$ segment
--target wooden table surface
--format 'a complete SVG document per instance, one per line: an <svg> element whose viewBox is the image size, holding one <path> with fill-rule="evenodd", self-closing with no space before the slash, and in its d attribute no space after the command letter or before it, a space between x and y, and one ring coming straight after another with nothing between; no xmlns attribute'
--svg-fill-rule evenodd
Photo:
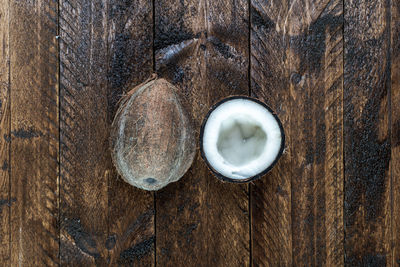
<svg viewBox="0 0 400 267"><path fill-rule="evenodd" d="M400 0L394 0L152 0L0 0L0 137L0 262L3 266L237 266L400 266ZM222 183L211 175L198 153L191 169L180 181L154 193L136 189L123 182L112 165L108 141L111 123L120 97L132 86L146 79L154 72L170 80L189 99L197 130L211 104L229 95L251 95L265 102L275 110L284 125L287 141L284 155L272 171L256 182L242 185Z"/></svg>

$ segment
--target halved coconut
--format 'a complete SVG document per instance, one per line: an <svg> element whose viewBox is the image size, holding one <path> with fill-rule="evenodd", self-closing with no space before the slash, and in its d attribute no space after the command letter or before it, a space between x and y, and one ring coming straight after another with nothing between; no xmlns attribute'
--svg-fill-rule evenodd
<svg viewBox="0 0 400 267"><path fill-rule="evenodd" d="M219 178L225 181L240 183L248 182L257 179L270 170L280 157L283 151L285 138L283 128L279 119L267 105L254 98L242 96L234 96L225 99L214 105L208 113L202 125L200 135L200 143L201 155L213 173Z"/></svg>

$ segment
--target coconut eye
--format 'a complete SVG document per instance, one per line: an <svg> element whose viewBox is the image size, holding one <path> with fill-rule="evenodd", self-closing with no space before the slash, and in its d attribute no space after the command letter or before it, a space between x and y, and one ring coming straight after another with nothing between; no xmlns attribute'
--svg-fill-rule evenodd
<svg viewBox="0 0 400 267"><path fill-rule="evenodd" d="M224 180L234 182L245 182L256 179L269 170L276 162L282 153L284 145L284 133L280 121L265 104L257 100L246 97L231 97L225 99L213 106L203 123L200 136L202 157L216 176Z"/></svg>
<svg viewBox="0 0 400 267"><path fill-rule="evenodd" d="M157 182L158 181L154 178L146 178L145 181L147 184L156 184Z"/></svg>

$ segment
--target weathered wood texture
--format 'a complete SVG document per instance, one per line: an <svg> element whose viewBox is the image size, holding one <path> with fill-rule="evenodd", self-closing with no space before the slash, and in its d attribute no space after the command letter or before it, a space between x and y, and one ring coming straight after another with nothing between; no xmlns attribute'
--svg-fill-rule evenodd
<svg viewBox="0 0 400 267"><path fill-rule="evenodd" d="M344 47L344 135L345 191L344 216L345 222L345 264L349 266L383 266L392 264L391 247L391 194L389 164L391 147L389 119L390 70L391 66L390 51L390 10L389 1L382 0L370 1L357 0L345 2Z"/></svg>
<svg viewBox="0 0 400 267"><path fill-rule="evenodd" d="M11 202L10 195L10 170L9 166L10 160L10 143L3 136L10 136L10 116L9 77L9 4L9 0L0 0L0 44L2 44L2 48L0 51L0 167L1 165L0 172L0 263L4 263L4 265L10 265L10 206Z"/></svg>
<svg viewBox="0 0 400 267"><path fill-rule="evenodd" d="M183 97L186 97L191 105L191 112L194 118L198 137L200 125L211 104L224 97L234 94L248 94L248 1L211 1L205 0L199 1L185 0L178 2L156 1L155 12L155 42L157 71L176 85ZM198 154L190 171L178 183L172 184L156 194L156 263L161 266L175 266L184 264L190 266L248 266L250 262L249 233L248 189L246 185L223 184L213 177Z"/></svg>
<svg viewBox="0 0 400 267"><path fill-rule="evenodd" d="M264 101L277 113L284 127L286 138L286 145L282 157L269 174L251 185L250 196L251 207L252 259L253 266L292 266L291 200L291 184L292 170L290 166L291 152L290 118L289 63L287 55L289 42L283 30L278 27L278 21L283 20L280 16L285 17L289 9L290 1L273 1L269 6L265 0L251 0L251 33L250 37L251 65L251 91L252 95Z"/></svg>
<svg viewBox="0 0 400 267"><path fill-rule="evenodd" d="M85 1L63 0L60 6L60 25L61 35L60 48L61 82L61 181L61 263L75 266L102 265L136 265L151 266L154 262L153 194L133 188L119 179L112 164L109 147L109 137L110 127L118 100L129 87L150 75L152 70L152 6L149 0L125 1L91 0Z"/></svg>
<svg viewBox="0 0 400 267"><path fill-rule="evenodd" d="M108 257L108 251L105 246L108 235L107 220L108 196L107 191L108 179L112 174L112 166L108 150L108 139L107 80L107 13L108 5L107 1L61 1L60 10L60 54L61 76L60 127L61 149L60 154L61 178L60 182L61 194L60 213L61 234L60 238L61 264L67 264L82 266L92 264L105 264Z"/></svg>
<svg viewBox="0 0 400 267"><path fill-rule="evenodd" d="M170 1L148 0L48 0L30 1L0 0L0 266L11 266L284 266L400 266L400 2L396 0L271 0L192 0ZM286 134L286 149L280 161L269 174L249 186L224 183L214 178L198 154L191 170L179 181L154 194L131 187L119 178L111 161L109 146L110 126L120 98L125 92L151 75L153 71L172 82L189 104L198 135L201 122L211 105L222 98L234 94L251 95L265 101L281 118Z"/></svg>
<svg viewBox="0 0 400 267"><path fill-rule="evenodd" d="M11 130L10 135L3 136L7 142L11 142L11 157L10 161L11 175L11 241L11 266L33 266L58 265L59 244L58 217L58 150L59 145L58 102L59 91L58 84L58 47L56 38L58 26L57 15L57 2L52 0L32 1L10 1L10 94Z"/></svg>
<svg viewBox="0 0 400 267"><path fill-rule="evenodd" d="M392 4L391 9L391 86L391 114L390 118L391 136L391 183L392 197L391 202L392 222L392 227L391 231L392 237L391 241L392 243L392 261L391 266L400 266L400 1L391 1Z"/></svg>
<svg viewBox="0 0 400 267"><path fill-rule="evenodd" d="M292 237L293 243L292 252L294 265L305 266L315 266L330 265L339 266L343 264L343 216L342 212L343 196L342 111L343 47L342 36L343 14L342 1L333 0L317 2L311 1L300 2L293 10L304 7L308 12L296 11L300 14L307 14L316 19L311 21L306 30L298 35L291 35L299 26L296 22L299 18L289 22L289 44L290 102L290 126L291 142L292 155L291 159L292 177L291 189L292 195Z"/></svg>
<svg viewBox="0 0 400 267"><path fill-rule="evenodd" d="M252 193L253 261L254 265L270 265L319 266L323 265L338 266L343 264L343 219L342 206L343 202L342 129L342 95L343 63L342 59L343 45L342 39L343 9L341 1L324 1L316 3L312 1L280 1L265 8L266 4L262 1L252 0L251 66L252 90L255 96L263 99L272 106L282 120L286 134L286 149L283 157L273 171L262 180L255 183ZM313 18L308 23L307 18Z"/></svg>

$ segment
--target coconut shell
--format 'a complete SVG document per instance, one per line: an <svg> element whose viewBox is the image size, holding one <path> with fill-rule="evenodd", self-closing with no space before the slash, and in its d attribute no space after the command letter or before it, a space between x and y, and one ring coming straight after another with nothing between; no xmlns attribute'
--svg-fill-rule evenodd
<svg viewBox="0 0 400 267"><path fill-rule="evenodd" d="M134 88L120 101L120 105L112 124L111 137L111 146L113 162L122 178L131 185L147 190L157 190L172 182L179 180L191 166L195 155L195 137L192 122L184 108L183 99L179 98L176 87L164 79L157 79L153 79Z"/></svg>
<svg viewBox="0 0 400 267"><path fill-rule="evenodd" d="M205 117L201 126L200 133L200 150L201 156L204 161L211 172L219 179L224 182L239 183L247 183L252 182L262 177L272 169L283 154L285 145L285 134L282 123L279 118L276 114L268 105L261 101L255 98L250 97L241 95L233 95L221 100L213 105L209 110ZM275 159L266 169L259 173L251 177L243 179L234 179L223 175L213 168L206 156L203 145L203 140L205 128L207 121L214 110L226 102L235 99L245 99L250 100L260 105L270 112L273 116L278 124L281 134L281 143L279 151Z"/></svg>

